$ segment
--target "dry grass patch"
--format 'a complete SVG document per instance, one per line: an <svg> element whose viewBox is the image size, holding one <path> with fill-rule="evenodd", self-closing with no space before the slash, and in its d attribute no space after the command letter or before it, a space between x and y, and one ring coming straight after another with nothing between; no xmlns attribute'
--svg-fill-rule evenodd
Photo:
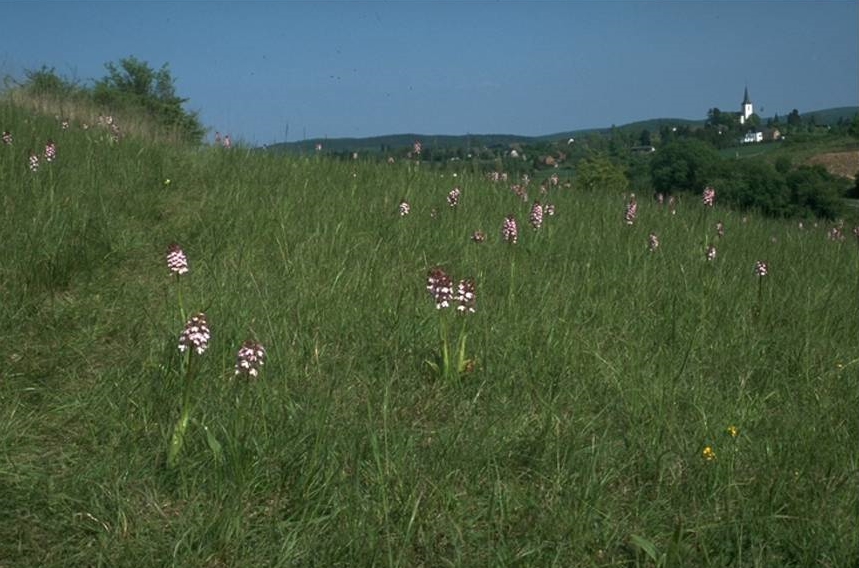
<svg viewBox="0 0 859 568"><path fill-rule="evenodd" d="M832 174L837 176L855 180L856 175L859 170L859 150L841 152L834 152L815 155L806 162L811 165L822 165Z"/></svg>

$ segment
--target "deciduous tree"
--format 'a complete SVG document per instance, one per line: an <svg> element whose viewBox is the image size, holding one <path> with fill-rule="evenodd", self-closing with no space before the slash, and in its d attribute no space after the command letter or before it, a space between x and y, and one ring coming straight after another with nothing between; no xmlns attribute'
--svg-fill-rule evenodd
<svg viewBox="0 0 859 568"><path fill-rule="evenodd" d="M582 160L577 167L576 179L578 186L584 189L622 192L627 189L629 182L622 167L612 162L607 156L594 156Z"/></svg>
<svg viewBox="0 0 859 568"><path fill-rule="evenodd" d="M204 131L196 112L188 112L182 107L189 99L177 96L172 75L166 62L160 69L155 70L147 63L132 56L121 60L117 63L105 64L108 74L96 83L93 90L93 98L99 104L111 107L134 107L143 109L154 119L163 126L173 128L184 138L194 141L201 141Z"/></svg>

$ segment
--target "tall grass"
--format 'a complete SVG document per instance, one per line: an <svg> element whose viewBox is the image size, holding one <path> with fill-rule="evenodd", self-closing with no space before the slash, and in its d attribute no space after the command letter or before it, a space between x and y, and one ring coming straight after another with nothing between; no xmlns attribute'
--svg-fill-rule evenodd
<svg viewBox="0 0 859 568"><path fill-rule="evenodd" d="M78 127L83 125L96 126L101 115L121 115L121 121L119 126L123 135L145 140L149 142L171 144L182 144L187 138L180 128L159 125L143 110L122 106L118 108L111 108L97 104L85 93L61 95L35 92L31 89L17 87L5 89L2 94L3 104L11 104L17 108L48 117L54 117L60 120L65 120Z"/></svg>
<svg viewBox="0 0 859 568"><path fill-rule="evenodd" d="M637 222L624 225L625 196L554 188L540 198L558 209L537 232L527 226L529 206L504 186L463 171L456 178L409 164L382 165L215 150L192 151L129 139L108 145L94 135L8 105L0 107L0 127L16 136L13 146L0 146L3 198L0 333L3 347L0 406L0 566L813 566L851 566L859 562L856 421L859 252L855 241L827 241L825 227L749 218L724 209L706 210L695 200L682 201L675 216L640 196ZM477 282L477 311L469 320L469 351L477 366L458 381L441 380L426 363L438 349L437 312L424 287L427 271L436 265ZM190 428L176 468L167 466L167 447L184 388L177 342L184 323L176 305L179 286L187 312L206 311L213 336L190 389L197 426ZM248 337L263 342L269 355L257 381L234 379L235 352ZM57 141L58 160L31 174L25 159L49 137ZM182 244L191 269L177 281L166 269L165 254L171 242ZM500 225L510 212L520 220L520 243L501 243ZM444 198L455 184L462 188L461 204L451 209ZM767 260L771 272L760 282L753 273L756 260ZM703 258L708 243L719 250L715 262ZM405 198L412 214L400 218L396 207ZM661 240L656 252L647 250L650 231ZM470 242L474 230L486 232L487 243ZM725 237L715 237L716 221L725 223Z"/></svg>

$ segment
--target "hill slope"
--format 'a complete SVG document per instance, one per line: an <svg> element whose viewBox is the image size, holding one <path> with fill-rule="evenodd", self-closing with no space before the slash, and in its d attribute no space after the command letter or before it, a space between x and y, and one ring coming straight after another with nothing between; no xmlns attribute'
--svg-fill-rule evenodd
<svg viewBox="0 0 859 568"><path fill-rule="evenodd" d="M454 179L408 165L171 146L129 136L115 144L97 132L0 105L0 129L12 132L14 143L0 145L4 208L0 209L0 335L3 339L0 413L0 566L13 568L292 566L313 567L493 566L638 567L659 553L669 566L855 566L859 500L853 444L858 437L855 339L859 333L855 243L826 239L826 228L769 220L682 198L675 212L642 197L632 224L623 222L628 200L617 192L531 187L531 198L556 207L536 224L532 202L479 174L461 171L459 205L448 205ZM265 347L265 364L254 377L240 370L244 342ZM172 273L164 257L171 242L180 244L190 270ZM31 169L29 149L42 149L49 138L57 144L54 160ZM504 242L500 228L509 215L520 221L517 242ZM167 457L182 423L184 443L172 468ZM206 313L207 331L184 323L200 310ZM451 279L438 278L428 283L428 270L441 266ZM180 336L201 348L179 351Z"/></svg>

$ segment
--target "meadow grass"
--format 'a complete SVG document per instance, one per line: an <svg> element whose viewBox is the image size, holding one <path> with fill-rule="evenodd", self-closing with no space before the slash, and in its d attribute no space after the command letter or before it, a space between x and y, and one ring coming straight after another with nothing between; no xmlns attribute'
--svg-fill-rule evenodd
<svg viewBox="0 0 859 568"><path fill-rule="evenodd" d="M0 404L0 566L718 566L755 567L856 566L859 561L857 466L859 338L859 249L855 240L829 241L826 227L749 217L683 195L675 215L640 195L638 217L631 227L622 222L627 196L553 187L543 196L532 183L529 197L557 207L539 231L528 227L529 204L502 185L464 171L431 172L414 163L377 164L151 144L129 137L114 145L97 130L60 129L57 120L0 105L0 128L15 135L12 146L0 146L3 200L0 330L3 344ZM477 313L467 316L472 370L453 381L438 376L427 363L438 355L440 317L425 287L428 270L437 266L477 284ZM191 385L192 422L176 467L167 467L167 447L180 410L185 355L177 351L185 311L207 313L213 337ZM256 382L234 378L236 351L248 337L264 344L268 357ZM30 148L40 153L48 137L57 141L58 159L33 173L26 168ZM190 272L177 278L168 271L164 254L174 241L188 254ZM500 226L510 212L519 220L518 244L501 243ZM450 209L444 197L456 185L463 190L459 206ZM768 276L754 276L757 260L768 262ZM648 233L659 235L659 249L648 251ZM707 245L718 248L714 262L704 260ZM400 201L411 204L411 215L398 216ZM478 229L488 236L481 245L469 238ZM717 238L714 226L721 219L726 235Z"/></svg>

